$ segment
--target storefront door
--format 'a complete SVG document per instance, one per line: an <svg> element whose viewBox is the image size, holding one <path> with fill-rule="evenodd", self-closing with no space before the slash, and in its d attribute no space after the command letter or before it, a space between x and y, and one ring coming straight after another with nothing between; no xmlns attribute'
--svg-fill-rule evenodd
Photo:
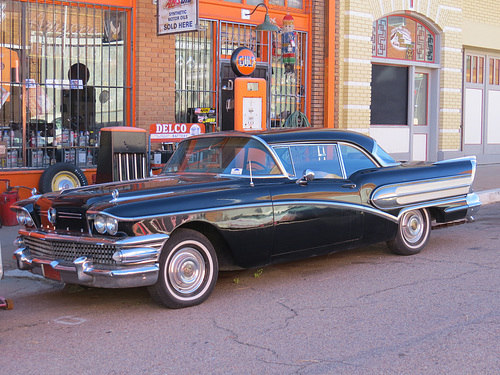
<svg viewBox="0 0 500 375"><path fill-rule="evenodd" d="M412 140L410 148L413 161L427 161L429 157L429 144L430 136L429 127L430 129L429 97L430 79L431 75L429 70L417 68L413 76L413 110L412 121L410 121L410 132Z"/></svg>

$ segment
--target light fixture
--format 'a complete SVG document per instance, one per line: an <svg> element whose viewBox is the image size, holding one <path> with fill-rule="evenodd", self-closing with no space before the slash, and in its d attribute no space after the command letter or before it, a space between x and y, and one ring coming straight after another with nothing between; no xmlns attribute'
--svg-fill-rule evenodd
<svg viewBox="0 0 500 375"><path fill-rule="evenodd" d="M265 3L259 3L249 15L249 16L253 14L259 6L263 6L266 8L266 12L265 16L264 21L263 23L258 25L256 28L257 31L277 31L280 29L275 25L273 25L270 21L269 15L268 13L268 9Z"/></svg>

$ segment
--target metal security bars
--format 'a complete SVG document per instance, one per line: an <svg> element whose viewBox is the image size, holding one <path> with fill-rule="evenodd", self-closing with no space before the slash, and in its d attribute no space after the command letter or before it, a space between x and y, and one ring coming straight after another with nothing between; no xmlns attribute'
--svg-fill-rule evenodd
<svg viewBox="0 0 500 375"><path fill-rule="evenodd" d="M41 169L58 162L68 162L81 167L95 166L97 157L99 131L103 126L125 125L129 90L126 77L128 56L130 11L124 8L97 6L72 2L66 3L39 0L35 2L8 1L2 5L1 65L6 67L1 75L2 103L0 110L0 124L2 135L2 143L7 150L8 157L1 160L0 168L12 168L25 167Z"/></svg>
<svg viewBox="0 0 500 375"><path fill-rule="evenodd" d="M273 33L272 64L271 94L270 113L270 123L272 127L296 126L297 125L287 120L290 115L296 111L306 114L307 76L307 33L303 32L295 32L294 39L295 46L293 52L294 63L288 63L285 57L289 49L285 38L282 33ZM304 124L297 124L303 127Z"/></svg>
<svg viewBox="0 0 500 375"><path fill-rule="evenodd" d="M282 32L265 33L256 31L254 25L218 21L200 20L201 31L186 33L176 35L176 122L196 122L217 121L217 125L208 127L208 131L221 129L222 113L223 109L217 107L216 103L222 103L225 99L224 89L228 79L233 79L235 75L231 70L229 62L233 51L239 47L247 47L253 51L257 59L256 77L265 78L270 82L270 87L267 116L266 120L270 127L279 127L287 125L286 118L297 110L306 114L307 84L307 32L294 32L294 63L286 67L283 57L283 52L286 47L283 43Z"/></svg>
<svg viewBox="0 0 500 375"><path fill-rule="evenodd" d="M215 21L200 20L200 31L177 34L175 44L176 67L175 72L175 87L176 91L175 114L176 122L198 122L199 119L207 120L211 107L215 113L216 94L214 84L214 72L213 68L214 54L214 39L213 35L215 27ZM204 108L202 115L200 108Z"/></svg>

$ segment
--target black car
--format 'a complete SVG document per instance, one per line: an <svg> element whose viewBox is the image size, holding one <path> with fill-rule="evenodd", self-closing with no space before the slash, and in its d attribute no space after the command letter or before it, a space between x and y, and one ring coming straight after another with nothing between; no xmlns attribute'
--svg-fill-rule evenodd
<svg viewBox="0 0 500 375"><path fill-rule="evenodd" d="M255 267L349 249L386 241L393 253L407 255L419 253L427 243L432 225L466 222L482 203L471 189L476 167L475 157L430 163L401 164L392 158L371 138L355 132L322 129L294 130L250 134L235 132L214 133L189 138L181 142L162 173L154 178L95 185L33 196L14 205L19 223L25 226L19 233L15 255L19 268L65 282L96 287L117 288L147 286L153 299L166 307L179 308L199 304L208 298L215 286L219 270Z"/></svg>

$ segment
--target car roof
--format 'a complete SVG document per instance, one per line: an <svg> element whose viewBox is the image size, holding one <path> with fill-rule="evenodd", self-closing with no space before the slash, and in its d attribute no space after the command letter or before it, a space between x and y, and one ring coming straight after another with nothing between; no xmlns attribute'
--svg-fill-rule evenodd
<svg viewBox="0 0 500 375"><path fill-rule="evenodd" d="M374 148L375 141L370 137L360 133L352 131L336 129L330 129L320 128L316 129L306 128L298 128L293 129L285 129L273 130L253 134L269 144L296 142L309 142L328 141L351 142L356 144L371 152Z"/></svg>
<svg viewBox="0 0 500 375"><path fill-rule="evenodd" d="M259 132L223 131L203 134L187 138L191 139L211 137L222 137L226 136L235 137L255 137L259 138L266 143L271 145L276 144L296 142L344 142L353 143L365 149L370 152L373 152L375 145L375 141L370 137L360 133L352 131L336 129L318 128L300 128L286 129L280 128Z"/></svg>

